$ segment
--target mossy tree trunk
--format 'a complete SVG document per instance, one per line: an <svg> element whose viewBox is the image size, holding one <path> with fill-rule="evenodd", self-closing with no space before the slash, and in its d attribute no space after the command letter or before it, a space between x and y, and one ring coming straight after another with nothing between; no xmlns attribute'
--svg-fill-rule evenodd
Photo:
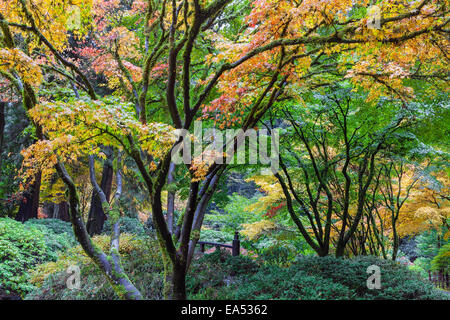
<svg viewBox="0 0 450 320"><path fill-rule="evenodd" d="M3 101L0 101L0 171L2 167L3 154L4 142L5 124L6 124L5 120L6 114L5 110L7 105L7 103ZM1 170L0 173L1 175Z"/></svg>
<svg viewBox="0 0 450 320"><path fill-rule="evenodd" d="M87 227L88 232L91 236L99 234L102 232L104 224L107 218L104 212L100 198L97 191L94 189L92 192L91 204L88 216ZM111 193L113 179L112 152L108 148L107 152L109 157L104 161L101 181L100 186L101 189L104 193L107 201L109 201Z"/></svg>

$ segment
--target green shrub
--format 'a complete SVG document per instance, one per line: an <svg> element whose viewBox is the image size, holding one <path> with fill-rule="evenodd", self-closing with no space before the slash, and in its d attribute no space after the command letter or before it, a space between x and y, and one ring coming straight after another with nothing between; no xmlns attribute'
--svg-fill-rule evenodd
<svg viewBox="0 0 450 320"><path fill-rule="evenodd" d="M262 249L257 251L258 256L267 263L272 264L283 266L288 266L292 262L293 262L297 254L297 251L295 247L287 241L274 241Z"/></svg>
<svg viewBox="0 0 450 320"><path fill-rule="evenodd" d="M447 243L447 244L441 247L438 253L433 259L431 262L431 270L436 271L449 272L450 266L450 243Z"/></svg>
<svg viewBox="0 0 450 320"><path fill-rule="evenodd" d="M218 250L212 253L204 255L192 262L186 281L186 287L189 299L232 299L234 290L233 286L233 282L238 281L242 277L255 273L259 268L259 264L249 257L243 256L232 257L227 251L222 250Z"/></svg>
<svg viewBox="0 0 450 320"><path fill-rule="evenodd" d="M46 237L42 231L37 228L25 225L20 222L7 218L0 218L0 291L10 294L17 294L22 295L34 288L28 282L29 275L27 271L40 263L51 260L54 256L51 248L46 245Z"/></svg>
<svg viewBox="0 0 450 320"><path fill-rule="evenodd" d="M34 227L44 226L49 230L55 234L64 234L64 233L74 238L74 235L72 226L70 222L66 222L59 219L31 219L26 222L25 221L25 225L30 226L36 226Z"/></svg>
<svg viewBox="0 0 450 320"><path fill-rule="evenodd" d="M367 299L445 299L429 282L425 281L417 274L411 271L405 266L393 261L370 256L359 256L352 259L344 259L329 257L320 258L318 257L309 256L301 258L292 268L302 270L310 274L330 279L334 282L339 283L349 288L358 298ZM380 267L381 275L381 289L368 289L366 282L368 277L367 268L372 265L376 265Z"/></svg>
<svg viewBox="0 0 450 320"><path fill-rule="evenodd" d="M76 246L60 256L56 262L51 262L40 265L33 271L30 280L37 288L25 297L30 300L36 299L41 300L113 300L117 298L111 286L94 262L85 254L81 246ZM162 299L163 277L163 266L157 242L149 237L139 237L129 234L121 234L119 251L126 274L144 296L149 299ZM70 265L79 265L81 274L80 289L67 289L66 282L70 274L65 272ZM93 238L94 243L104 251L108 251L110 238L104 234Z"/></svg>
<svg viewBox="0 0 450 320"><path fill-rule="evenodd" d="M445 254L441 253L442 248L448 247L450 243L448 239L442 244L443 239L439 237L439 233L435 230L431 230L423 233L416 237L417 242L418 254L419 256L414 262L415 269L418 270L422 269L426 273L425 277L427 278L428 271L437 270L436 267L439 265L445 266L450 264L445 259ZM440 249L438 245L440 242L442 245L441 249ZM440 256L440 258L434 258L438 256ZM440 261L438 264L438 259ZM435 261L434 263L431 261Z"/></svg>
<svg viewBox="0 0 450 320"><path fill-rule="evenodd" d="M428 278L428 274L426 270L422 267L419 265L414 263L407 268L413 272L417 273L422 279L426 279Z"/></svg>
<svg viewBox="0 0 450 320"><path fill-rule="evenodd" d="M301 257L288 267L266 263L259 258L255 259L245 256L232 257L227 251L220 250L211 254L203 255L193 261L186 280L188 299L291 299L296 300L387 299L447 299L447 297L418 275L399 263L374 257L358 257L351 259L343 259L332 257L321 258L316 256ZM63 254L58 261L44 264L37 268L32 278L34 285L41 286L26 297L28 299L117 299L112 289L98 269L83 252L78 245ZM126 234L121 237L120 251L125 269L130 278L147 299L162 299L163 277L163 268L157 241L146 237L141 238ZM70 264L78 264L81 269L81 290L70 290L66 288L66 280L69 275L64 272ZM381 289L367 289L367 266L376 265L381 268ZM109 238L105 236L94 237L96 245L106 249L109 244Z"/></svg>
<svg viewBox="0 0 450 320"><path fill-rule="evenodd" d="M310 275L306 272L289 268L285 268L273 266L266 266L258 273L248 278L245 285L240 286L236 292L235 299L247 299L250 297L253 299L277 299L314 300L349 299L353 296L350 289L339 283L334 283L331 279Z"/></svg>
<svg viewBox="0 0 450 320"><path fill-rule="evenodd" d="M139 219L127 217L121 217L119 220L120 228L120 232L122 233L133 234L139 236L144 236L148 234L148 230L147 229L144 225L145 224L141 223ZM108 219L104 225L103 234L108 234L108 236L111 232L112 226L111 228L111 223Z"/></svg>
<svg viewBox="0 0 450 320"><path fill-rule="evenodd" d="M380 259L376 257L358 257L351 259L341 259L330 256L322 258L315 256L302 257L288 267L254 261L247 257L230 257L227 253L215 253L205 256L194 262L187 283L191 299L273 299L318 300L362 299L366 300L379 299L447 299L447 297L434 288L428 281L424 280L417 274L406 267L393 261ZM378 265L381 270L381 289L368 289L367 284L368 277L367 268L372 265Z"/></svg>
<svg viewBox="0 0 450 320"><path fill-rule="evenodd" d="M49 250L48 251L49 256L48 259L52 261L56 261L59 253L64 251L76 245L77 243L73 231L71 224L58 219L31 219L24 224L25 226L38 229L44 234L44 238L47 246Z"/></svg>
<svg viewBox="0 0 450 320"><path fill-rule="evenodd" d="M416 238L419 257L423 257L428 258L431 260L434 256L436 256L439 250L438 243L439 243L438 236L438 232L435 230L429 230L431 231L426 231L418 236Z"/></svg>
<svg viewBox="0 0 450 320"><path fill-rule="evenodd" d="M416 267L422 269L426 272L429 272L427 271L431 270L431 260L430 258L420 257L414 261L414 266L418 266Z"/></svg>
<svg viewBox="0 0 450 320"><path fill-rule="evenodd" d="M221 243L231 243L234 238L232 234L221 231L208 229L205 229L201 231L200 236L200 241L212 242Z"/></svg>
<svg viewBox="0 0 450 320"><path fill-rule="evenodd" d="M213 210L209 213L205 215L205 225L218 225L222 231L232 234L236 231L242 230L242 224L255 222L260 219L256 212L246 209L252 204L258 201L258 197L256 196L250 199L234 193L222 210Z"/></svg>

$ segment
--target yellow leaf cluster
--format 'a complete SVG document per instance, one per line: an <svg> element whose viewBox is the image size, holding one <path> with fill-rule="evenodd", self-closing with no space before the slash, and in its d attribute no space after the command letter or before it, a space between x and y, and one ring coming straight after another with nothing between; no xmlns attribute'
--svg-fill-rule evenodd
<svg viewBox="0 0 450 320"><path fill-rule="evenodd" d="M92 4L92 0L80 1L82 0L0 0L0 11L6 20L11 23L16 23L26 25L31 25L23 9L23 4L25 4L28 11L31 15L37 28L52 44L58 50L64 49L67 45L68 35L67 31L73 21L75 12L80 16L75 18L81 20L76 22L81 25L76 30L71 30L76 33L81 33L87 31L83 27L90 18ZM28 48L30 52L35 48L40 47L40 40L34 36L28 44ZM24 35L26 31L22 31L19 29L15 28L11 29L16 33ZM79 10L73 10L75 5Z"/></svg>
<svg viewBox="0 0 450 320"><path fill-rule="evenodd" d="M242 224L243 230L242 229L241 233L246 236L251 240L254 240L264 233L274 229L276 228L276 224L273 221L264 219L250 224Z"/></svg>
<svg viewBox="0 0 450 320"><path fill-rule="evenodd" d="M286 199L281 187L277 181L276 178L271 175L256 175L246 180L247 182L252 181L258 185L260 189L265 195L259 198L258 201L252 204L245 209L248 211L261 212L265 212L269 208L275 204L277 204Z"/></svg>
<svg viewBox="0 0 450 320"><path fill-rule="evenodd" d="M27 83L32 86L38 87L42 80L42 74L41 70L39 66L33 59L28 56L23 52L17 48L9 49L3 48L5 49L0 49L0 70L7 71L14 71Z"/></svg>
<svg viewBox="0 0 450 320"><path fill-rule="evenodd" d="M174 143L176 138L173 127L159 123L152 123L144 125L137 120L131 105L113 101L109 103L101 101L88 101L78 100L69 102L43 102L29 111L31 118L37 123L41 125L46 139L38 141L22 152L24 157L23 168L29 173L24 176L30 176L34 170L42 170L43 175L52 174L52 169L58 160L75 163L80 157L84 157L90 154L101 154L99 146L112 146L122 150L128 143L127 137L132 136L142 149L156 159L160 158L168 152Z"/></svg>

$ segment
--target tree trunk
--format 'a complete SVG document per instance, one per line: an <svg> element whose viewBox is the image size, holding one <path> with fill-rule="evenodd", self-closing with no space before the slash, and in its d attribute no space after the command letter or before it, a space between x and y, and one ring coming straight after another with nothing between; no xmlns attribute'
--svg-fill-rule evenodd
<svg viewBox="0 0 450 320"><path fill-rule="evenodd" d="M59 204L54 203L50 204L52 205L52 213L51 218L55 219L59 219Z"/></svg>
<svg viewBox="0 0 450 320"><path fill-rule="evenodd" d="M88 233L92 236L96 234L100 234L102 232L104 223L106 219L106 216L103 210L101 202L97 192L93 189L92 195L91 206L89 212L87 226ZM107 159L104 163L101 182L100 187L103 191L108 201L109 201L112 187L113 175L113 169L111 159Z"/></svg>
<svg viewBox="0 0 450 320"><path fill-rule="evenodd" d="M58 209L58 219L59 219L66 222L70 222L69 207L68 203L65 201L58 204L57 203Z"/></svg>
<svg viewBox="0 0 450 320"><path fill-rule="evenodd" d="M30 219L38 219L38 213L40 193L41 177L41 172L38 172L35 177L35 180L30 189L25 192L22 200L20 204L18 212L16 218L17 221L25 222Z"/></svg>
<svg viewBox="0 0 450 320"><path fill-rule="evenodd" d="M175 300L186 300L186 287L185 283L186 277L186 264L184 263L179 263L174 266L173 279L173 294L172 299Z"/></svg>
<svg viewBox="0 0 450 320"><path fill-rule="evenodd" d="M187 259L186 270L188 270L192 261L195 252L195 248L200 237L200 233L207 207L217 187L220 178L224 170L222 170L208 178L210 181L207 188L201 191L202 194L201 199L197 206L194 216L194 219L192 227L192 234L188 249Z"/></svg>
<svg viewBox="0 0 450 320"><path fill-rule="evenodd" d="M397 212L392 212L392 225L393 241L392 256L392 260L394 261L396 260L399 247L399 237L396 229L399 213L400 207Z"/></svg>
<svg viewBox="0 0 450 320"><path fill-rule="evenodd" d="M141 294L134 285L124 273L119 254L119 226L117 222L113 225L113 232L111 236L110 251L109 257L99 248L95 246L88 233L81 215L79 211L79 200L75 184L62 163L58 162L55 167L58 173L68 188L69 194L70 217L74 232L77 239L85 252L97 265L106 277L120 298L132 300L140 300L143 298ZM121 179L118 172L118 189L121 189ZM106 197L102 191L102 200L105 201ZM94 188L98 189L100 188L95 181ZM121 192L117 192L119 198ZM95 173L92 175L95 180Z"/></svg>
<svg viewBox="0 0 450 320"><path fill-rule="evenodd" d="M172 235L173 231L174 222L173 224L174 215L175 203L175 198L176 192L171 190L168 191L167 206L167 213L166 218L169 231ZM175 163L171 162L168 173L167 184L169 187L175 181L174 176L175 167Z"/></svg>
<svg viewBox="0 0 450 320"><path fill-rule="evenodd" d="M0 101L0 175L1 173L2 164L3 156L3 151L4 139L5 119L5 112L6 102Z"/></svg>
<svg viewBox="0 0 450 320"><path fill-rule="evenodd" d="M396 260L399 247L399 238L396 231L396 229L394 226L393 231L393 245L392 260L394 261Z"/></svg>
<svg viewBox="0 0 450 320"><path fill-rule="evenodd" d="M338 244L337 249L336 247L336 252L335 256L338 257L342 257L344 256L345 246L346 245Z"/></svg>
<svg viewBox="0 0 450 320"><path fill-rule="evenodd" d="M329 252L328 248L326 248L322 247L322 249L321 247L319 251L317 251L317 252L320 257L323 257L328 256Z"/></svg>

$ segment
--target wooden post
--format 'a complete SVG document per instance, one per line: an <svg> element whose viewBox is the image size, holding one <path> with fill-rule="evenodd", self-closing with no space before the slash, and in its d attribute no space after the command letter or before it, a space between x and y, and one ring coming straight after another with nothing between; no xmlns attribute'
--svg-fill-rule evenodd
<svg viewBox="0 0 450 320"><path fill-rule="evenodd" d="M240 245L239 234L236 230L235 235L232 245L232 256L239 256L240 254Z"/></svg>
<svg viewBox="0 0 450 320"><path fill-rule="evenodd" d="M200 245L201 252L204 253L205 251L205 245L206 244L202 243Z"/></svg>

